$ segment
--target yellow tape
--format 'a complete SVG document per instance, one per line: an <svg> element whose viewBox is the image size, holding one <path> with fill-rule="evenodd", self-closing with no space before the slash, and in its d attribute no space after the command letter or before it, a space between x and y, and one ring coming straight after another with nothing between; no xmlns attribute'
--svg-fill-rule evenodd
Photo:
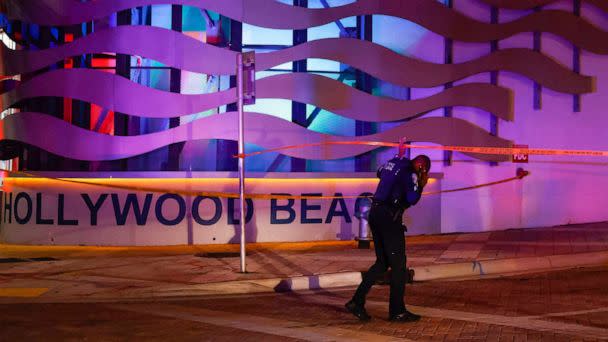
<svg viewBox="0 0 608 342"><path fill-rule="evenodd" d="M129 186L125 185L96 183L87 181L80 181L72 179L47 177L41 177L31 173L19 171L19 172L10 171L0 170L14 174L47 179L62 182L72 183L84 185L98 186L102 187L145 192L166 193L197 197L195 196L226 198L239 198L239 193L217 192L177 190L158 188ZM348 199L369 198L372 196L344 195L346 196L314 196L290 195L268 194L245 194L245 198L250 199L320 199L324 200L331 199ZM508 182L523 178L529 175L529 172L524 171L513 177L488 183L480 184L472 186L431 192L423 192L422 195L431 195L443 193L461 191L475 189Z"/></svg>
<svg viewBox="0 0 608 342"><path fill-rule="evenodd" d="M608 157L608 151L586 150L574 150L552 149L524 148L511 148L489 147L476 147L454 146L440 146L418 145L408 145L408 148L428 149L461 152L467 153L490 154L511 155L516 154L539 155L550 155L573 156L585 156L604 157Z"/></svg>
<svg viewBox="0 0 608 342"><path fill-rule="evenodd" d="M464 146L439 146L423 145L405 144L405 148L410 148L434 150L450 151L468 153L486 154L495 155L510 155L517 154L540 155L580 156L608 157L608 151L588 150L543 149L533 148L494 147ZM339 142L328 142L316 143L293 145L270 149L250 153L235 155L235 157L248 157L266 153L300 148L330 145L363 145L387 147L399 147L398 143L371 141L341 141Z"/></svg>
<svg viewBox="0 0 608 342"><path fill-rule="evenodd" d="M0 288L0 297L12 297L31 298L38 297L45 293L50 289L46 288Z"/></svg>

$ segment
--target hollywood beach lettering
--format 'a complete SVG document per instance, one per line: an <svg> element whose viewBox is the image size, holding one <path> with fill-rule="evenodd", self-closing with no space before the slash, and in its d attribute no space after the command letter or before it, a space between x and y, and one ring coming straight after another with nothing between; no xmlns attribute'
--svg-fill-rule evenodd
<svg viewBox="0 0 608 342"><path fill-rule="evenodd" d="M194 222L202 226L210 226L218 223L223 217L229 225L239 224L236 207L238 201L233 198L226 199L225 203L218 197L199 196L192 198L185 198L177 194L157 194L147 193L139 196L133 192L121 197L118 193L80 194L80 207L66 207L66 195L61 193L54 196L44 196L40 192L33 194L26 192L3 192L0 198L2 202L0 215L3 223L26 225L58 226L99 225L101 208L110 207L117 226L125 226L129 221L144 227L152 216L162 225L173 226L182 223L189 212ZM325 213L322 209L321 200L307 198L299 199L299 211L295 199L270 199L269 214L269 224L282 225L294 223L298 217L301 224L328 224L335 220L342 220L347 223L353 222L351 215L359 210L361 199L356 200L353 207L349 208L341 193L335 193ZM254 212L254 201L247 199L246 223L252 219ZM73 215L78 211L88 212L88 219L79 219ZM51 214L44 210L47 205L57 209L55 213ZM162 210L167 206L178 209L168 214ZM320 197L322 193L308 193L301 196ZM211 214L202 215L205 209L210 209ZM286 192L277 195L291 195ZM369 195L368 192L360 195Z"/></svg>

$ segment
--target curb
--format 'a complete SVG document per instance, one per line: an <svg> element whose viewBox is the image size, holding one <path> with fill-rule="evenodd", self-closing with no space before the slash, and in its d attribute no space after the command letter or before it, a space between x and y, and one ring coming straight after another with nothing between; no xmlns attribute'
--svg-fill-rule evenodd
<svg viewBox="0 0 608 342"><path fill-rule="evenodd" d="M283 292L354 286L358 285L362 279L361 272L342 272L309 276L221 282L186 286L131 290L121 293L125 297L172 297L212 295ZM608 251L586 253L492 260L486 260L458 263L444 264L412 267L415 272L414 281L423 281L484 276L489 275L506 275L514 273L524 273L589 266L597 266L608 265Z"/></svg>
<svg viewBox="0 0 608 342"><path fill-rule="evenodd" d="M183 286L158 287L149 289L134 289L125 291L121 293L121 297L128 298L155 297L155 298L172 297L198 296L203 295L223 295L257 293L272 293L309 290L314 289L331 288L351 286L360 284L361 278L361 272L341 272L339 273L334 273L286 278L277 278L250 280L232 281Z"/></svg>
<svg viewBox="0 0 608 342"><path fill-rule="evenodd" d="M415 272L414 281L422 281L490 275L506 274L522 272L532 272L556 269L572 268L586 266L595 266L608 265L608 251L597 252L530 257L488 260L478 260L470 262L434 265L414 267Z"/></svg>

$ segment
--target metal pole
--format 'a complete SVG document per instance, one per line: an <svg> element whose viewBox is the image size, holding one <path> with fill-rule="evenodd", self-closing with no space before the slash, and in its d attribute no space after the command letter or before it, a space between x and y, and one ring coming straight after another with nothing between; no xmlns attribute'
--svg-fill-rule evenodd
<svg viewBox="0 0 608 342"><path fill-rule="evenodd" d="M240 157L238 158L239 181L239 192L240 214L240 227L241 231L240 238L240 269L241 273L246 273L246 266L245 225L246 216L245 213L245 198L244 194L245 188L245 178L244 157ZM239 117L238 120L238 154L241 156L244 154L244 122L243 99L243 57L242 53L237 53L237 104Z"/></svg>

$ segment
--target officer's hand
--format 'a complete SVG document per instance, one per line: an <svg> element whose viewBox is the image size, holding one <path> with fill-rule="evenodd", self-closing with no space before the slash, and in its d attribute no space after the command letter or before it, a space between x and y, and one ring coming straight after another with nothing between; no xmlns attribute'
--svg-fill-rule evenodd
<svg viewBox="0 0 608 342"><path fill-rule="evenodd" d="M428 172L425 172L419 171L417 175L418 182L418 186L420 189L424 187L427 184L428 180Z"/></svg>

